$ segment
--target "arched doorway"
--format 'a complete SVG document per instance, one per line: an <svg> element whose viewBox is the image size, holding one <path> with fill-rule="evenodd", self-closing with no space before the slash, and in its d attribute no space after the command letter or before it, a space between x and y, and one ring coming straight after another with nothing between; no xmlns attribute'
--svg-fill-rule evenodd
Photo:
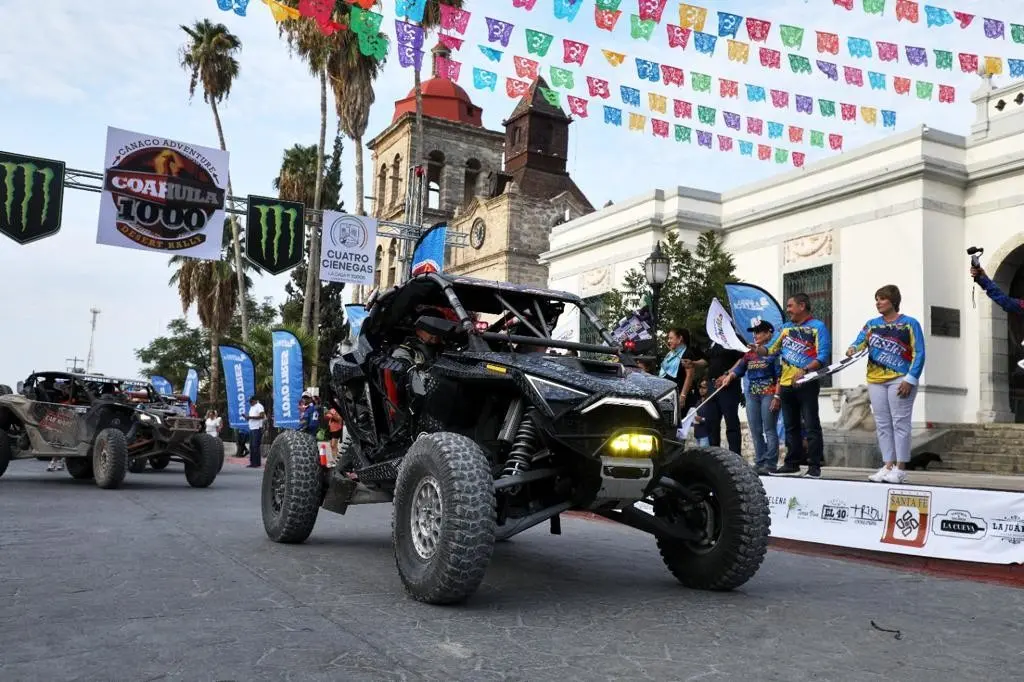
<svg viewBox="0 0 1024 682"><path fill-rule="evenodd" d="M1024 371L1016 364L1024 358L1024 316L1009 315L985 295L979 288L974 294L978 298L982 316L979 332L982 346L990 342L990 353L982 355L981 369L982 375L980 418L984 421L1024 423ZM1024 299L1024 246L1018 238L1015 243L1005 246L990 259L991 267L986 269L987 273L998 288L1012 297ZM989 382L984 381L987 375Z"/></svg>

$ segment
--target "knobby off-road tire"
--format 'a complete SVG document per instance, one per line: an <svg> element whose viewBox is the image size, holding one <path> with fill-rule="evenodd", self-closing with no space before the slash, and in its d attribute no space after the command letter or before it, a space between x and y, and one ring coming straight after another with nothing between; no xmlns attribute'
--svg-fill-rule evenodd
<svg viewBox="0 0 1024 682"><path fill-rule="evenodd" d="M432 604L449 604L461 602L478 589L490 562L495 541L496 520L493 478L487 457L475 442L463 436L451 433L435 433L420 438L412 445L403 459L396 483L393 513L393 545L398 571L406 592L416 600Z"/></svg>
<svg viewBox="0 0 1024 682"><path fill-rule="evenodd" d="M168 465L170 461L170 455L161 455L149 458L149 464L153 470L158 471L165 469Z"/></svg>
<svg viewBox="0 0 1024 682"><path fill-rule="evenodd" d="M262 517L266 534L273 542L294 544L304 542L310 535L315 525L322 496L321 475L317 442L311 435L297 431L283 431L273 440L262 481L261 497Z"/></svg>
<svg viewBox="0 0 1024 682"><path fill-rule="evenodd" d="M8 434L0 432L0 477L4 474L13 456L12 447Z"/></svg>
<svg viewBox="0 0 1024 682"><path fill-rule="evenodd" d="M756 574L766 554L770 528L770 513L766 494L758 475L739 455L718 446L686 451L667 473L685 487L701 492L712 491L713 497L704 510L713 516L710 525L718 534L711 546L659 537L657 542L663 561L672 574L686 587L705 590L728 591L743 585Z"/></svg>
<svg viewBox="0 0 1024 682"><path fill-rule="evenodd" d="M94 477L92 458L86 457L68 457L65 461L66 470L73 479L80 480L86 480Z"/></svg>
<svg viewBox="0 0 1024 682"><path fill-rule="evenodd" d="M186 479L190 486L196 488L205 488L210 486L216 478L220 470L222 453L217 440L208 434L203 433L194 435L190 439L190 444L198 459L197 465L185 461L185 473Z"/></svg>
<svg viewBox="0 0 1024 682"><path fill-rule="evenodd" d="M99 432L93 445L92 466L96 484L101 489L114 489L119 487L125 479L128 466L128 454L127 441L124 433L116 428L106 428Z"/></svg>

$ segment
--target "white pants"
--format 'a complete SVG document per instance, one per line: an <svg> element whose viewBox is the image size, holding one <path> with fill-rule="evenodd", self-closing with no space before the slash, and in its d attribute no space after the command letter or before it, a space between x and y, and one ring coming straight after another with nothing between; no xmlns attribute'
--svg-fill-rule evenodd
<svg viewBox="0 0 1024 682"><path fill-rule="evenodd" d="M904 398L898 397L897 390L903 379L898 378L883 384L868 384L869 394L872 410L876 423L876 432L884 463L908 463L911 455L911 422L913 406L917 391L917 386L913 386L909 395Z"/></svg>

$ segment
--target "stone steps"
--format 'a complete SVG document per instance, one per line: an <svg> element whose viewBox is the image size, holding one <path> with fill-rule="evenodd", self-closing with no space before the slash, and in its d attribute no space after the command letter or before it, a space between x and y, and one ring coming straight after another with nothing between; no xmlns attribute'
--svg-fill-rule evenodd
<svg viewBox="0 0 1024 682"><path fill-rule="evenodd" d="M985 472L1001 474L1024 474L1024 453L990 453L971 451L954 451L947 453L942 453L943 462L930 465L929 469L952 471L975 472Z"/></svg>

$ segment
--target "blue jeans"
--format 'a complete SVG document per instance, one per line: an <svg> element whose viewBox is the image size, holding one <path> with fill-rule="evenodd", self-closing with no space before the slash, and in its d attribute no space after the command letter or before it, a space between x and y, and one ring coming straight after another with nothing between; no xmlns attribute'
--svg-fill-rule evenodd
<svg viewBox="0 0 1024 682"><path fill-rule="evenodd" d="M760 467L764 466L774 470L777 466L778 461L779 441L777 430L777 423L779 412L772 412L770 406L774 395L756 395L747 393L746 398L746 408L748 424L755 452L755 466Z"/></svg>

